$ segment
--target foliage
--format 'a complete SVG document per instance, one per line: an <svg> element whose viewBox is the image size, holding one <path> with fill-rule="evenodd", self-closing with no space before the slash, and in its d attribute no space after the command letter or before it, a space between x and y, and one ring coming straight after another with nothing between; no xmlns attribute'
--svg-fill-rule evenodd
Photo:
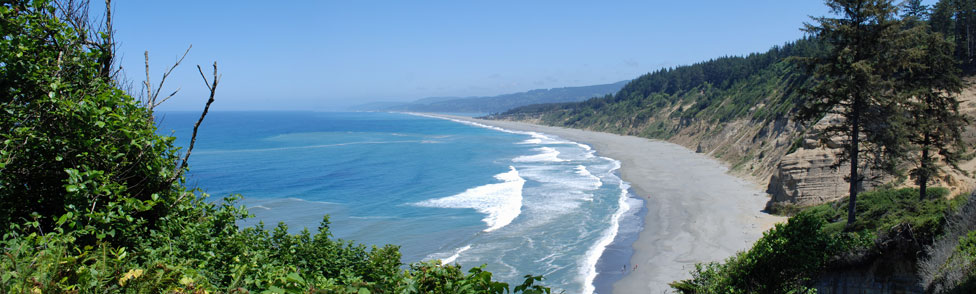
<svg viewBox="0 0 976 294"><path fill-rule="evenodd" d="M801 213L791 218L786 224L778 224L755 243L751 249L728 259L723 263L698 264L692 274L692 279L671 283L672 287L682 293L805 293L809 291L810 283L827 264L830 258L840 253L864 244L866 240L863 234L832 234L823 230L825 220L811 213Z"/></svg>
<svg viewBox="0 0 976 294"><path fill-rule="evenodd" d="M817 120L827 114L835 114L843 118L843 123L826 126L818 134L823 142L839 135L843 138L839 162L850 162L849 189L850 208L848 218L850 222L855 221L856 197L864 177L859 172L862 164L881 171L895 173L898 160L904 156L906 146L902 133L901 97L891 90L896 83L895 76L902 60L904 51L898 37L901 22L894 17L896 9L891 0L863 0L855 1L827 0L826 5L841 18L817 17L814 24L807 24L804 30L825 41L829 47L828 53L817 57L800 59L801 64L813 75L814 83L801 89L806 94L803 102L799 104L797 118L804 121Z"/></svg>
<svg viewBox="0 0 976 294"><path fill-rule="evenodd" d="M905 188L896 190L878 190L862 193L858 200L858 212L861 216L854 224L852 232L845 232L846 199L807 208L790 218L786 224L779 224L768 232L747 251L738 254L722 263L699 264L692 273L693 279L672 283L672 287L684 293L805 293L815 278L839 256L850 255L856 251L877 251L887 231L908 224L917 240L929 240L942 233L946 218L968 197L958 197L950 201L944 197L949 194L947 189L931 189L930 194L936 196L929 199L920 200L916 189Z"/></svg>
<svg viewBox="0 0 976 294"><path fill-rule="evenodd" d="M899 71L899 81L894 88L906 100L903 104L909 118L906 122L908 131L905 135L910 143L919 150L911 152L919 155L910 160L918 164L909 173L920 188L922 198L926 198L927 185L930 180L941 175L942 169L936 160L939 159L949 166L958 169L956 165L966 150L961 133L968 119L959 113L959 102L955 96L961 92L962 83L958 75L958 63L953 56L953 44L941 34L930 30L930 26L909 16L904 22L906 27L901 37L909 48ZM933 156L932 151L937 153L938 157Z"/></svg>
<svg viewBox="0 0 976 294"><path fill-rule="evenodd" d="M120 90L104 71L108 46L89 46L88 32L55 16L58 11L49 1L6 1L0 4L0 91L0 204L0 245L4 258L0 259L0 293L48 292L62 293L128 292L135 293L250 293L416 293L436 291L447 293L508 293L509 285L492 280L491 274L478 267L462 276L459 266L442 266L435 261L402 268L398 246L370 247L332 238L327 217L316 231L288 235L286 226L241 228L236 224L249 213L235 204L236 196L213 202L206 195L185 187L174 138L157 135L150 108ZM511 289L518 293L549 293L549 289L536 284L542 277L526 275L526 282Z"/></svg>
<svg viewBox="0 0 976 294"><path fill-rule="evenodd" d="M918 267L920 284L924 286L929 293L972 293L976 288L976 253L973 249L974 239L976 228L976 195L970 194L958 196L950 203L952 214L947 216L941 235L936 238L932 245L926 247L924 256L919 260Z"/></svg>
<svg viewBox="0 0 976 294"><path fill-rule="evenodd" d="M955 57L971 70L974 63L976 55L976 16L976 2L969 0L939 0L931 9L928 20L932 27L932 30L945 36L954 43L955 53Z"/></svg>
<svg viewBox="0 0 976 294"><path fill-rule="evenodd" d="M899 225L908 224L912 229L917 239L927 240L941 234L947 212L952 211L953 203L965 197L948 200L949 190L942 188L929 188L928 192L931 197L924 199L917 199L919 194L918 189L908 188L900 189L882 189L860 193L856 203L857 207L856 213L860 216L849 229L855 231L865 231L880 235ZM805 212L816 216L830 222L823 229L828 232L838 233L845 229L847 222L846 215L848 199L843 198L836 201L807 208Z"/></svg>
<svg viewBox="0 0 976 294"><path fill-rule="evenodd" d="M793 56L814 56L824 49L818 40L802 39L774 47L766 52L741 56L723 57L691 65L659 70L642 76L628 83L618 93L577 103L567 103L532 105L513 109L499 115L508 117L541 116L543 123L659 138L668 138L680 129L698 121L719 124L743 118L758 122L784 118L792 111L800 94L788 86L807 83L807 75L794 70L787 58Z"/></svg>

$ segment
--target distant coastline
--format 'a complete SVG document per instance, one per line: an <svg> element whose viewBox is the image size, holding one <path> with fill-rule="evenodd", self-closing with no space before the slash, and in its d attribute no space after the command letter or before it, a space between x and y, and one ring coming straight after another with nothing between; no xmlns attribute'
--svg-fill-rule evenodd
<svg viewBox="0 0 976 294"><path fill-rule="evenodd" d="M727 174L728 169L716 160L671 143L629 136L508 121L483 120L467 117L433 114L424 114L439 117L472 122L505 129L548 134L592 146L598 154L621 161L620 174L623 180L631 184L631 191L644 199L647 213L643 219L643 228L633 245L634 252L625 276L613 285L613 293L627 293L658 292L669 289L666 283L687 278L695 263L722 260L750 246L765 230L783 219L761 212L768 198L750 182Z"/></svg>

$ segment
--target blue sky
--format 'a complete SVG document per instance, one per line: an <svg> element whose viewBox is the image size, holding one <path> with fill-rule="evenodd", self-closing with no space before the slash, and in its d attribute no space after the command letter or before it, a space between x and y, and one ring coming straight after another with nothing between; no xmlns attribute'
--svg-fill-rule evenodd
<svg viewBox="0 0 976 294"><path fill-rule="evenodd" d="M201 64L206 68L216 60L223 75L213 110L331 110L372 101L400 101L435 96L487 96L543 88L604 84L632 78L660 68L689 64L721 56L758 52L804 36L798 28L812 16L826 15L828 9L819 1L384 1L169 1L115 1L115 26L126 75L138 83L144 79L143 51L149 50L153 81L192 43L193 47L184 63L167 82L169 91L182 87L181 93L160 108L170 110L200 110L207 92L194 66Z"/></svg>

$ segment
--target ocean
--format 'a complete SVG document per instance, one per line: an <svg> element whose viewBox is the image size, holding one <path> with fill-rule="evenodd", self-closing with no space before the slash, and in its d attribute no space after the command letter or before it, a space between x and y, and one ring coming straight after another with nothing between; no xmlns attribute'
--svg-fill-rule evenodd
<svg viewBox="0 0 976 294"><path fill-rule="evenodd" d="M283 221L293 233L307 227L314 232L325 215L329 215L333 236L369 245L400 244L404 263L435 259L463 265L463 270L484 264L495 278L515 285L521 283L524 274L545 275L544 284L569 293L609 293L610 285L628 271L631 245L640 229L643 202L628 192L629 185L618 177L619 161L597 155L589 146L538 133L518 132L453 120L397 113L267 112L212 112L205 118L190 160L189 187L199 187L217 200L226 195L239 194L254 217L240 223L247 227L263 221L269 227ZM167 112L158 114L160 134L176 136L179 146L186 146L199 112Z"/></svg>

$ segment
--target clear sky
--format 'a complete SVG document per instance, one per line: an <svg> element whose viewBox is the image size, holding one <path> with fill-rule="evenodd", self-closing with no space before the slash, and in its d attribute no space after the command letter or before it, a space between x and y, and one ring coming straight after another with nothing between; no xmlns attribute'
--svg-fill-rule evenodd
<svg viewBox="0 0 976 294"><path fill-rule="evenodd" d="M160 108L171 110L199 110L205 100L206 90L194 66L201 63L205 70L216 60L223 75L213 110L327 110L374 101L402 101L434 96L487 96L535 89L610 83L630 79L659 68L684 65L722 56L760 52L803 36L799 28L812 16L826 15L827 10L821 1L766 0L758 1L295 1L115 1L115 27L126 74L131 81L141 82L144 78L143 52L149 50L153 82L192 43L190 55L167 83L169 91L182 87L182 92Z"/></svg>

